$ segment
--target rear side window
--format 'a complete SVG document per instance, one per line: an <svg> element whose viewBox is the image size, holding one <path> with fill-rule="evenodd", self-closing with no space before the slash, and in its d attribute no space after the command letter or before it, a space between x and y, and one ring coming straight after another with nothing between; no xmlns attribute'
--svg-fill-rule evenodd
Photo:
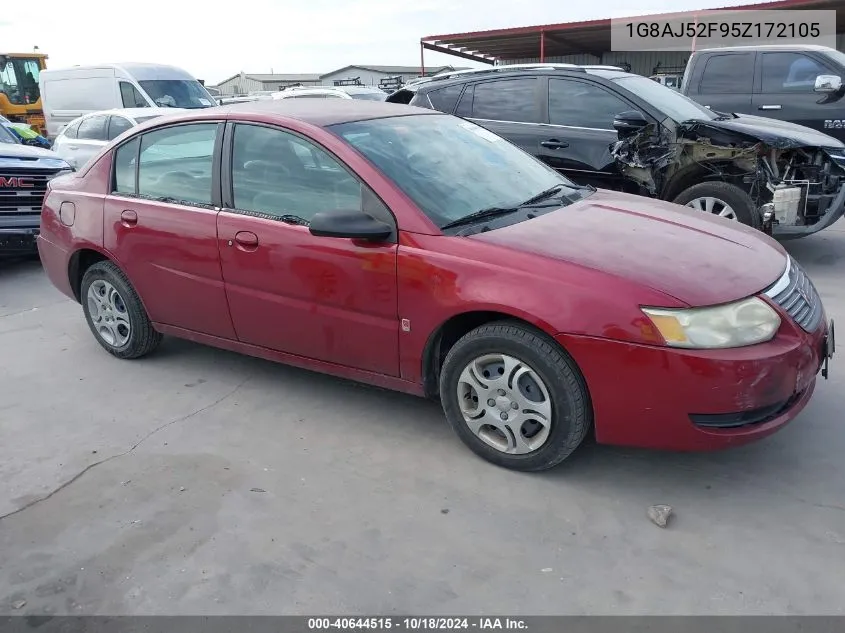
<svg viewBox="0 0 845 633"><path fill-rule="evenodd" d="M126 82L120 82L120 90L123 107L128 108L149 107L148 103L133 84Z"/></svg>
<svg viewBox="0 0 845 633"><path fill-rule="evenodd" d="M699 92L705 94L750 94L752 90L754 58L753 53L733 53L713 55L706 60L700 85Z"/></svg>
<svg viewBox="0 0 845 633"><path fill-rule="evenodd" d="M122 116L112 115L109 120L108 135L108 140L112 140L118 137L119 135L128 130L133 126L129 120Z"/></svg>
<svg viewBox="0 0 845 633"><path fill-rule="evenodd" d="M155 199L171 199L180 203L211 204L211 188L214 147L218 127L216 123L178 125L154 131L142 135L138 179L138 194Z"/></svg>
<svg viewBox="0 0 845 633"><path fill-rule="evenodd" d="M447 87L431 91L426 95L434 108L439 111L450 114L454 111L463 88L463 84L457 84Z"/></svg>
<svg viewBox="0 0 845 633"><path fill-rule="evenodd" d="M105 141L107 132L107 121L108 117L103 115L96 115L87 118L81 121L77 133L77 139Z"/></svg>
<svg viewBox="0 0 845 633"><path fill-rule="evenodd" d="M829 72L818 62L812 58L800 53L786 52L762 53L762 93L792 93L813 92L816 77Z"/></svg>
<svg viewBox="0 0 845 633"><path fill-rule="evenodd" d="M539 81L535 78L522 78L518 79L494 81L475 84L472 105L472 118L491 120L519 122L539 122L539 115L536 100L536 88Z"/></svg>
<svg viewBox="0 0 845 633"><path fill-rule="evenodd" d="M113 191L117 193L132 194L136 193L136 185L135 181L139 140L136 136L136 138L122 145L115 151L114 168L114 184Z"/></svg>
<svg viewBox="0 0 845 633"><path fill-rule="evenodd" d="M61 133L64 137L71 139L76 139L79 126L80 126L81 121L76 121L67 126Z"/></svg>

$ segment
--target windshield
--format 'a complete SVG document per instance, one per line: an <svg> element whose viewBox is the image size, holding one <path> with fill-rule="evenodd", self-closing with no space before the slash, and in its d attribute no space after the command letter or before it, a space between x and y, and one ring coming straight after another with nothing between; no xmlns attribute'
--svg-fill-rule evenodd
<svg viewBox="0 0 845 633"><path fill-rule="evenodd" d="M558 185L566 186L563 193L571 193L572 182L500 137L473 123L447 115L413 115L338 124L329 128L372 162L406 194L440 227L483 209L517 206L541 192Z"/></svg>
<svg viewBox="0 0 845 633"><path fill-rule="evenodd" d="M210 107L216 105L215 100L197 80L147 80L138 82L144 91L148 94L155 104L161 107L186 108L191 109Z"/></svg>
<svg viewBox="0 0 845 633"><path fill-rule="evenodd" d="M0 69L0 93L4 93L10 103L16 105L35 104L40 97L39 85L38 85L40 69L38 58L16 58L7 58L6 63Z"/></svg>
<svg viewBox="0 0 845 633"><path fill-rule="evenodd" d="M708 109L676 91L666 87L651 79L640 76L623 76L611 80L650 104L675 121L680 122L691 120L712 120L717 118L718 114Z"/></svg>
<svg viewBox="0 0 845 633"><path fill-rule="evenodd" d="M0 121L0 143L7 144L20 144L18 138L6 127L8 124Z"/></svg>

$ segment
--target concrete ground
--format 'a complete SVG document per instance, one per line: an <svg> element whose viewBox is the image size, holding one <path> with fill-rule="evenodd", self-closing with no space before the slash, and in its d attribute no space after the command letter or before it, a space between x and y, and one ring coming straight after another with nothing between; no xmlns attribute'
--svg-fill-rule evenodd
<svg viewBox="0 0 845 633"><path fill-rule="evenodd" d="M597 614L843 614L845 604L845 358L835 358L830 381L821 381L807 410L782 432L755 445L714 454L671 454L585 445L559 469L535 476L508 472L474 457L453 435L436 404L169 338L155 356L134 363L113 359L94 342L78 307L51 288L37 261L0 266L0 614ZM839 318L845 347L845 227L842 222L825 233L787 245L818 285L830 315ZM646 519L646 507L659 503L673 504L676 514L663 531Z"/></svg>

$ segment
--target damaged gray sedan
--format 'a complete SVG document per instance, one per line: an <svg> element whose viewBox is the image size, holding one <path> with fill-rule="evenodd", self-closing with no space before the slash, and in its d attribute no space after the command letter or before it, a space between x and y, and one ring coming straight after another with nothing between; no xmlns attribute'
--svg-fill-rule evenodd
<svg viewBox="0 0 845 633"><path fill-rule="evenodd" d="M610 151L621 174L639 187L640 192L742 222L783 239L801 237L820 231L841 217L845 208L845 147L840 141L807 127L763 117L714 112L673 91L643 77L620 73L608 73L606 79L638 107L615 116L613 124L618 136Z"/></svg>

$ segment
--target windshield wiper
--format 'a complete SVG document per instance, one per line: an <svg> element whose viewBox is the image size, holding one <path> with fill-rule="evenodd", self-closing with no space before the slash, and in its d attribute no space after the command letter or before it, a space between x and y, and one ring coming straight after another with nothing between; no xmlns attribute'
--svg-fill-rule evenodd
<svg viewBox="0 0 845 633"><path fill-rule="evenodd" d="M525 206L533 204L544 200L552 197L563 189L565 185L561 184L558 184L545 190L523 202L520 206Z"/></svg>
<svg viewBox="0 0 845 633"><path fill-rule="evenodd" d="M474 223L481 220L496 217L502 216L519 211L522 207L519 206L515 207L493 207L487 208L474 212L450 222L440 227L442 229L447 229Z"/></svg>

